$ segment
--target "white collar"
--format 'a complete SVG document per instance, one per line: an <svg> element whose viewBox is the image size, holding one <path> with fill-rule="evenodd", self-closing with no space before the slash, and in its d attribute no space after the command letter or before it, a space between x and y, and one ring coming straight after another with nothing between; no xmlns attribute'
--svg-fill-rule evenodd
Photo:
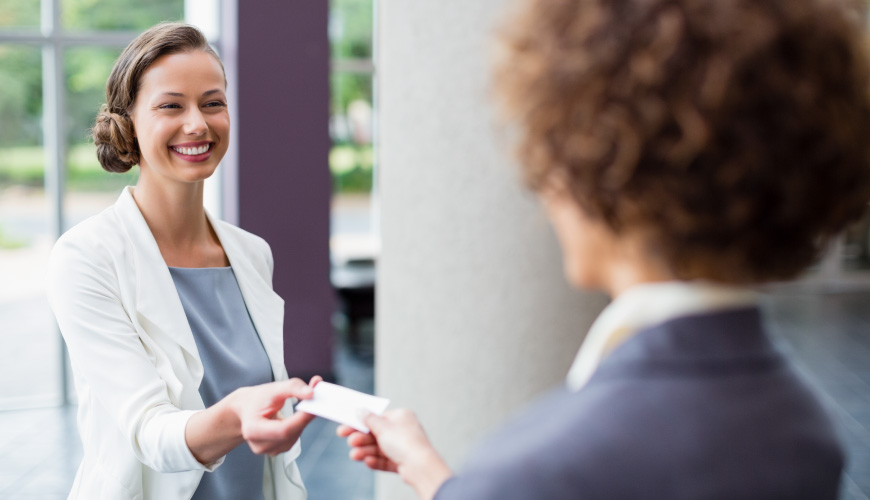
<svg viewBox="0 0 870 500"><path fill-rule="evenodd" d="M583 387L607 355L638 332L644 329L677 317L707 312L746 307L757 302L757 294L745 288L702 282L671 281L673 282L645 283L633 286L618 296L605 308L592 325L567 375L567 385L570 390L576 391Z"/></svg>

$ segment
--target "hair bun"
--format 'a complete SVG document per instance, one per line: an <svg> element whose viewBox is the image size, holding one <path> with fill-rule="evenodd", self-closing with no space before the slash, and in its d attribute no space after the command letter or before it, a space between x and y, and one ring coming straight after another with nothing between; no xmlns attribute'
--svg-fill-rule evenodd
<svg viewBox="0 0 870 500"><path fill-rule="evenodd" d="M139 163L139 154L138 145L133 133L132 121L127 116L111 112L105 103L100 108L92 133L97 150L97 156L101 165L106 171L120 173L128 171L131 167Z"/></svg>

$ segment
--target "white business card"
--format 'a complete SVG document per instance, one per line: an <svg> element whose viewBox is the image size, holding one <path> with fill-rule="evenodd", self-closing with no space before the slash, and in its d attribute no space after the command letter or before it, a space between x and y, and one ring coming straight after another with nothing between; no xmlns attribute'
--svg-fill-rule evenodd
<svg viewBox="0 0 870 500"><path fill-rule="evenodd" d="M314 394L312 399L302 400L295 407L296 411L301 411L322 417L354 428L368 434L369 430L360 417L360 413L366 411L380 416L390 403L388 399L367 394L334 384L326 382L319 382L314 388Z"/></svg>

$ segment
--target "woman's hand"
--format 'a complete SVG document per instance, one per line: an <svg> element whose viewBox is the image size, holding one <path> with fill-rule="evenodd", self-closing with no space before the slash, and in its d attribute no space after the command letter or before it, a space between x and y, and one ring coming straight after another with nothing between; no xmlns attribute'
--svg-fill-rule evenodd
<svg viewBox="0 0 870 500"><path fill-rule="evenodd" d="M304 429L315 417L303 412L296 412L285 418L280 412L288 398L307 399L312 398L314 386L323 379L315 375L307 385L298 378L256 386L240 388L235 397L234 406L240 422L241 435L254 453L274 456L290 449L296 442Z"/></svg>
<svg viewBox="0 0 870 500"><path fill-rule="evenodd" d="M370 469L399 473L403 480L414 488L422 499L431 499L443 482L452 476L452 472L431 444L415 414L409 410L399 409L385 412L383 416L369 415L363 420L372 432L365 434L343 425L337 429L338 436L347 437L348 444L351 448L350 455L351 459L364 462Z"/></svg>
<svg viewBox="0 0 870 500"><path fill-rule="evenodd" d="M185 435L188 447L201 464L211 464L243 442L247 442L254 453L276 455L290 449L298 439L305 427L315 416L299 412L285 418L279 413L288 398L311 399L313 387L323 379L315 375L308 384L297 378L254 386L239 388L208 409L195 413L186 424Z"/></svg>

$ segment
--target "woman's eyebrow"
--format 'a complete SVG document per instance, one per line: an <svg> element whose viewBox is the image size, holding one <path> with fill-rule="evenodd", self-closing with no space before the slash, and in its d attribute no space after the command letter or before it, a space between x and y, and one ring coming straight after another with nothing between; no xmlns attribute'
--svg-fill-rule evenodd
<svg viewBox="0 0 870 500"><path fill-rule="evenodd" d="M165 96L180 97L184 97L184 93L174 92L165 92L160 95ZM204 96L208 96L216 93L220 93L223 91L220 89L212 89L207 91L206 91L201 95Z"/></svg>

